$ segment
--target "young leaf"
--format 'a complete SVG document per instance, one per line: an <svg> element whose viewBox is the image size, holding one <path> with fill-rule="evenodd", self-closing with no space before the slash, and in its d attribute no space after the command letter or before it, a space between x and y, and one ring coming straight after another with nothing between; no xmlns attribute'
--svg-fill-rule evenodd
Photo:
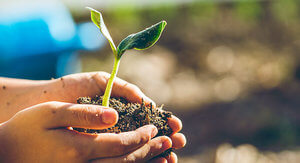
<svg viewBox="0 0 300 163"><path fill-rule="evenodd" d="M101 13L98 11L92 8L88 7L85 7L91 11L91 19L96 26L100 29L101 33L105 36L109 43L113 51L114 55L117 55L116 47L111 36L110 35L110 34L105 24Z"/></svg>
<svg viewBox="0 0 300 163"><path fill-rule="evenodd" d="M162 21L144 30L134 34L131 34L121 41L117 48L117 55L119 59L125 51L131 49L141 50L146 49L150 47L155 44L160 37L160 36L166 25L167 24L166 21Z"/></svg>

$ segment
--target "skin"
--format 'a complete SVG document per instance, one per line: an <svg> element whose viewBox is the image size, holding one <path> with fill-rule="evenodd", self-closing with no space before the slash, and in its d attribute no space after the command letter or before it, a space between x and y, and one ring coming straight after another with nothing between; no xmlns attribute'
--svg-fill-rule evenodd
<svg viewBox="0 0 300 163"><path fill-rule="evenodd" d="M109 74L102 72L92 72L69 75L59 79L44 81L37 81L0 78L0 97L5 97L0 99L0 162L105 162L171 162L177 162L177 156L172 151L171 155L165 158L158 158L154 157L171 147L177 149L184 147L186 140L184 134L178 133L182 127L181 121L175 116L169 119L168 123L174 132L170 137L164 136L153 138L157 132L156 126L148 125L131 132L125 132L120 134L104 133L94 135L76 132L70 127L76 127L102 129L113 126L117 121L118 115L115 110L101 106L76 104L76 99L81 96L88 96L103 95ZM112 93L112 97L123 97L132 102L137 102L141 103L142 99L148 104L153 103L151 99L145 96L138 87L118 78L114 82Z"/></svg>

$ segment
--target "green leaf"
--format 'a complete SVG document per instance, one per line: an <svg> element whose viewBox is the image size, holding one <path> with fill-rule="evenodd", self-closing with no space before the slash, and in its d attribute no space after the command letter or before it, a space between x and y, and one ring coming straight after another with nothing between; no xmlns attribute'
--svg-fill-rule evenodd
<svg viewBox="0 0 300 163"><path fill-rule="evenodd" d="M144 30L134 34L132 34L123 39L118 46L117 50L118 58L120 58L125 51L131 49L141 50L146 49L152 46L157 42L160 37L162 32L167 24L166 21L162 21Z"/></svg>
<svg viewBox="0 0 300 163"><path fill-rule="evenodd" d="M110 35L110 34L105 24L101 13L98 11L90 7L85 7L91 11L91 19L96 26L100 29L101 33L105 36L109 43L113 51L114 55L117 55L116 47L111 36Z"/></svg>

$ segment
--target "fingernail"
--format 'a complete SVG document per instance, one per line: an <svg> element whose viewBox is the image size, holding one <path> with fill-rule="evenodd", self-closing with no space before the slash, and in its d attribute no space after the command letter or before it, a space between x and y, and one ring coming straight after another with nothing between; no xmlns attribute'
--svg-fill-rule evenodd
<svg viewBox="0 0 300 163"><path fill-rule="evenodd" d="M151 134L151 138L152 138L157 135L158 131L158 130L155 126L152 130Z"/></svg>
<svg viewBox="0 0 300 163"><path fill-rule="evenodd" d="M172 145L169 139L168 139L164 141L163 140L162 147L162 148L166 150L167 149L171 148L172 146Z"/></svg>
<svg viewBox="0 0 300 163"><path fill-rule="evenodd" d="M116 123L118 118L118 114L116 110L109 108L106 109L105 108L102 114L102 121L107 124L112 124Z"/></svg>

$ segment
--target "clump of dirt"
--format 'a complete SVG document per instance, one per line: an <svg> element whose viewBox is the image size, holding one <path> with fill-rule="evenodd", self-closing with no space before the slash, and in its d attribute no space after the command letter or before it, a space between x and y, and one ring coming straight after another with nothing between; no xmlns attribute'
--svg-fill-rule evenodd
<svg viewBox="0 0 300 163"><path fill-rule="evenodd" d="M131 131L135 130L140 127L145 125L152 124L156 126L158 130L157 136L161 136L164 135L168 136L172 134L172 130L169 126L167 122L169 117L171 117L172 113L167 111L162 110L162 108L154 108L151 103L148 107L143 101L142 104L136 103L129 103L126 99L122 98L111 98L109 106L117 111L119 115L119 119L116 125L110 128L101 130L88 129L76 128L77 131L89 133L117 133ZM93 98L87 97L82 97L78 98L77 103L82 104L86 104L101 105L103 96L97 96Z"/></svg>
<svg viewBox="0 0 300 163"><path fill-rule="evenodd" d="M156 126L158 130L156 137L164 135L168 136L172 134L172 130L167 123L169 118L171 117L172 113L167 111L162 110L162 107L158 108L154 108L151 103L148 107L143 101L142 104L136 103L129 103L126 99L122 98L110 98L110 104L109 106L117 111L119 115L118 121L116 125L110 128L101 130L88 129L78 128L73 128L79 132L92 133L118 133L123 132L132 131L140 127L145 125L152 124ZM101 105L102 103L103 96L97 96L93 98L87 97L81 97L77 99L77 103L82 104L86 104ZM165 157L169 155L172 150L173 149L169 149L164 152L159 156Z"/></svg>

